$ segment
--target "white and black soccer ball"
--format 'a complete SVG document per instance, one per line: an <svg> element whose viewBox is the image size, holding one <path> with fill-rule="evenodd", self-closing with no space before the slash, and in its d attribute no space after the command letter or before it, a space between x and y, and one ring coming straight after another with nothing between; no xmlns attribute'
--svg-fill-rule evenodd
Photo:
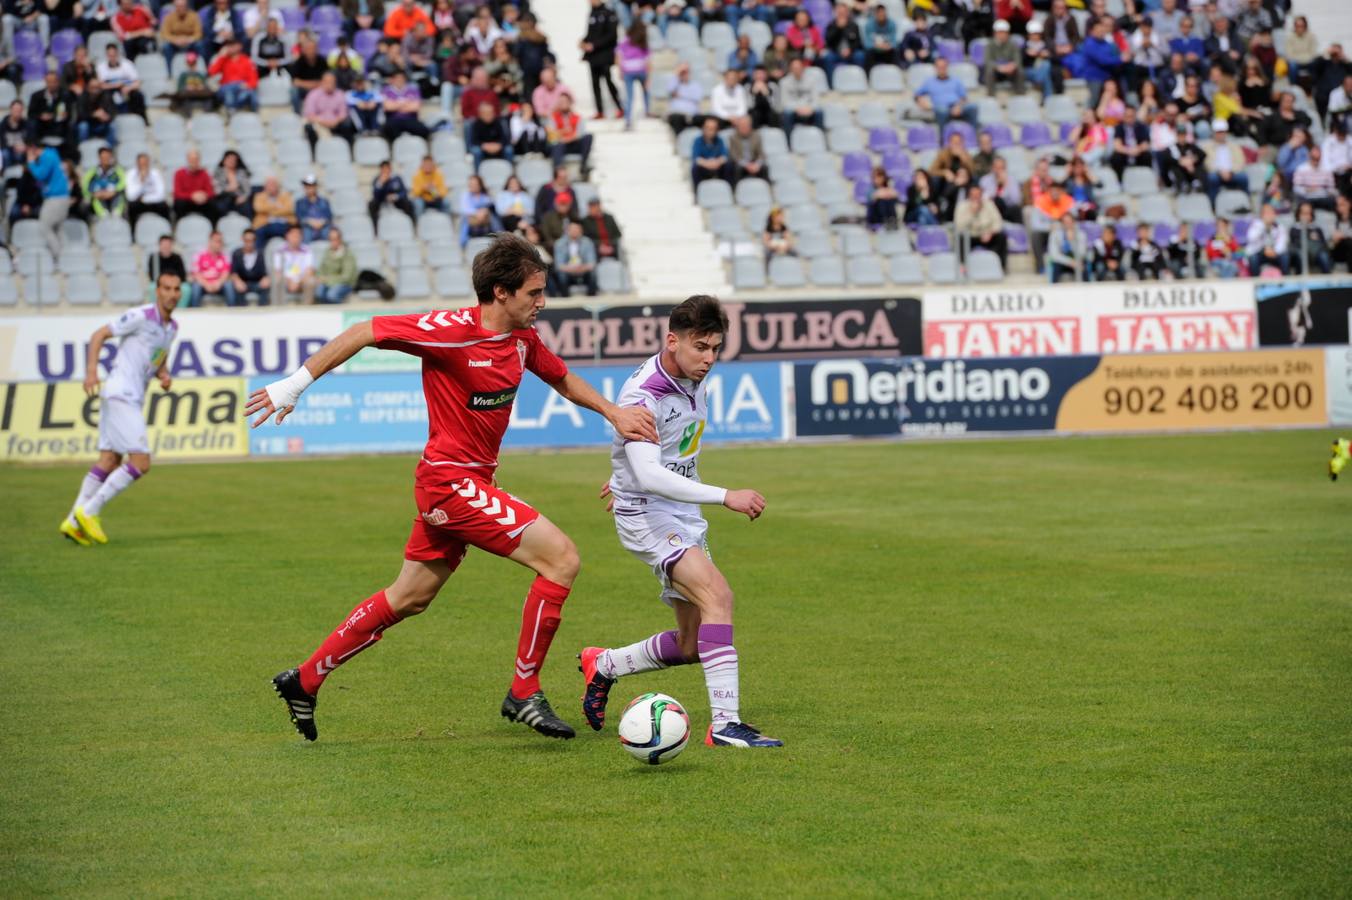
<svg viewBox="0 0 1352 900"><path fill-rule="evenodd" d="M690 732L689 718L681 703L670 696L660 693L650 692L633 699L624 710L618 726L619 740L624 749L638 760L654 765L670 761L680 754L688 743Z"/></svg>

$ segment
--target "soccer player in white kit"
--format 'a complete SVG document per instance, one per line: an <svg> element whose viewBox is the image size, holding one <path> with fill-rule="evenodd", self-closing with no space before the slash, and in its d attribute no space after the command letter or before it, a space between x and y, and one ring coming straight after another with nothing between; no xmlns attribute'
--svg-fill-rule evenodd
<svg viewBox="0 0 1352 900"><path fill-rule="evenodd" d="M616 404L648 408L656 420L660 444L615 437L612 449L612 476L601 496L609 495L621 545L651 567L661 584L661 600L673 608L678 629L659 633L631 645L613 649L586 647L579 656L586 686L582 702L584 716L594 731L603 728L608 692L618 678L677 665L702 663L713 717L704 741L710 746L779 747L783 744L740 720L738 655L733 643L732 590L710 556L700 504L720 504L754 521L765 510L765 499L753 489L731 490L701 483L697 467L701 440L707 417L704 381L721 347L729 321L717 298L696 294L673 309L663 351L645 362L625 383Z"/></svg>
<svg viewBox="0 0 1352 900"><path fill-rule="evenodd" d="M144 475L150 469L150 450L142 405L149 380L154 376L166 392L171 387L171 377L166 364L168 351L177 334L178 323L171 318L181 296L181 280L176 274L162 273L156 281L156 303L131 309L94 332L89 343L84 390L90 396L100 392L98 460L85 476L75 503L59 527L60 534L82 546L108 542L100 520L100 512L107 502ZM107 381L99 392L98 363L103 344L110 338L119 338L118 349Z"/></svg>

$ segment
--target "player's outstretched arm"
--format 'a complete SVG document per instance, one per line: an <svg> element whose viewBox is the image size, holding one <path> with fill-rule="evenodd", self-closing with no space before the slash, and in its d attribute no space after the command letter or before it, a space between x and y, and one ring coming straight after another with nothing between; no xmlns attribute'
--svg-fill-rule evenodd
<svg viewBox="0 0 1352 900"><path fill-rule="evenodd" d="M251 424L255 429L276 414L275 422L280 425L293 409L303 391L319 377L340 365L365 347L374 344L373 329L370 320L354 325L327 343L307 359L303 365L290 375L253 392L248 399L244 413L246 418L261 413Z"/></svg>
<svg viewBox="0 0 1352 900"><path fill-rule="evenodd" d="M767 505L764 497L757 492L749 489L732 490L705 484L677 474L662 465L660 447L654 443L632 442L625 445L625 454L642 490L678 502L722 505L733 511L747 515L752 522L761 515Z"/></svg>
<svg viewBox="0 0 1352 900"><path fill-rule="evenodd" d="M87 396L93 396L97 391L99 383L98 372L98 363L103 345L112 335L111 327L105 325L96 330L91 336L87 350L86 371L83 387Z"/></svg>
<svg viewBox="0 0 1352 900"><path fill-rule="evenodd" d="M642 407L621 407L607 400L589 384L575 373L569 372L565 377L550 386L559 394L575 404L603 415L621 436L631 441L659 442L655 421L650 411Z"/></svg>

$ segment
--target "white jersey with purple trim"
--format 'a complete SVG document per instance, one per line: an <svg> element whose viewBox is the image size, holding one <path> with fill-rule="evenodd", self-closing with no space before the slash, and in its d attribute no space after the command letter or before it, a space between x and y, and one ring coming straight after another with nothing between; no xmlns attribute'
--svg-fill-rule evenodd
<svg viewBox="0 0 1352 900"><path fill-rule="evenodd" d="M148 382L164 362L177 332L178 323L172 319L166 324L162 322L157 305L151 304L126 311L108 324L112 334L119 339L116 355L108 378L101 392L103 397L128 401L139 407L143 400Z"/></svg>
<svg viewBox="0 0 1352 900"><path fill-rule="evenodd" d="M707 417L707 409L704 384L672 377L660 366L660 353L645 362L626 380L616 401L619 406L643 406L653 414L660 440L662 464L666 469L696 482L700 481L697 465ZM610 488L618 507L641 505L648 509L664 509L683 516L700 517L699 504L675 501L642 490L624 450L626 441L617 434L613 440L611 457L612 469Z"/></svg>

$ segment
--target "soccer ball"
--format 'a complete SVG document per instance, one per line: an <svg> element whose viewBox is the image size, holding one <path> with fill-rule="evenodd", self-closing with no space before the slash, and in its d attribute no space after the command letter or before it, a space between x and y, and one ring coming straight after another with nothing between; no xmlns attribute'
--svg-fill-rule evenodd
<svg viewBox="0 0 1352 900"><path fill-rule="evenodd" d="M619 740L624 749L638 760L654 765L669 761L679 755L688 743L690 731L689 718L679 701L665 694L650 692L633 699L624 710L618 728Z"/></svg>

